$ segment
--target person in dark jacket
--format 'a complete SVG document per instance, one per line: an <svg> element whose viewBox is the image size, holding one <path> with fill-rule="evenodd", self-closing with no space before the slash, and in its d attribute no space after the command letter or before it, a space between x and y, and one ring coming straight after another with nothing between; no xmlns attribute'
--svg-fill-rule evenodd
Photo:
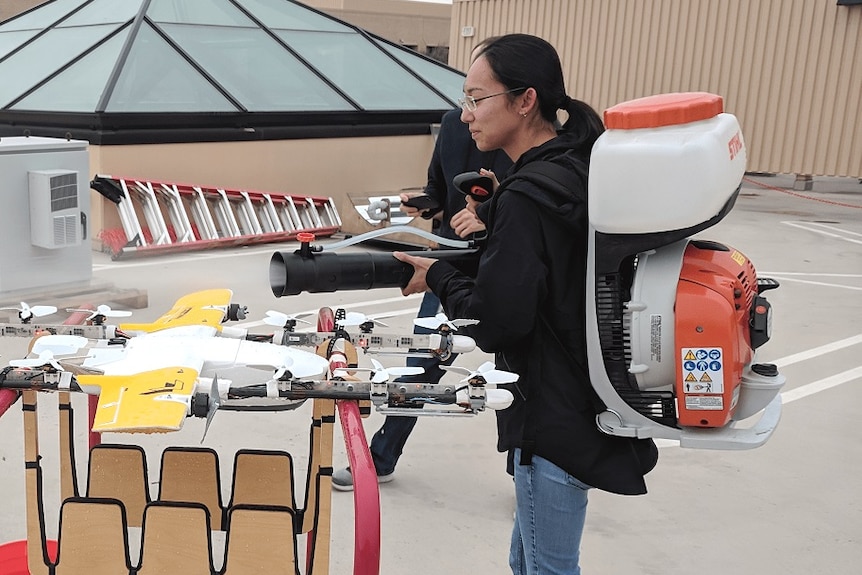
<svg viewBox="0 0 862 575"><path fill-rule="evenodd" d="M473 212L466 210L466 196L455 187L453 180L455 176L464 172L482 169L502 174L512 166L512 162L502 150L480 151L473 142L467 125L461 122L459 107L444 114L428 170L427 181L422 193L436 201L441 209L433 215L434 234L450 239L463 239L474 235L474 240L484 235L485 226ZM382 426L372 437L370 448L379 483L385 483L394 479L394 471L408 439L417 421L417 417L387 416ZM396 381L437 383L445 373L440 367L441 362L435 358L410 358L406 365L424 367L424 373L413 376L403 376ZM416 317L432 317L440 311L440 300L432 292L426 292ZM353 490L352 475L349 468L335 470L332 479L333 488L342 491ZM401 193L402 210L408 217L422 217L424 210L404 205L412 196ZM443 364L450 365L458 355L453 354ZM415 333L431 333L424 328L415 327Z"/></svg>
<svg viewBox="0 0 862 575"><path fill-rule="evenodd" d="M586 353L587 175L591 147L603 130L600 118L588 105L566 95L559 57L551 45L534 36L513 33L487 44L471 66L466 78L461 116L480 150L502 149L516 162L489 202L475 208L487 227L488 237L475 278L465 276L446 262L395 253L395 257L414 266L414 276L403 291L405 295L430 289L439 296L447 315L481 320L467 331L484 351L494 353L497 367L520 374L511 389L516 399L510 408L497 413L499 451L515 450L516 515L509 560L513 574L579 574L579 548L585 520L588 489L595 488L628 496L646 493L644 475L655 465L658 453L652 441L613 437L598 431L595 421L597 399L590 385ZM559 108L569 114L559 134L554 126ZM538 171L565 183L557 186L529 175Z"/></svg>

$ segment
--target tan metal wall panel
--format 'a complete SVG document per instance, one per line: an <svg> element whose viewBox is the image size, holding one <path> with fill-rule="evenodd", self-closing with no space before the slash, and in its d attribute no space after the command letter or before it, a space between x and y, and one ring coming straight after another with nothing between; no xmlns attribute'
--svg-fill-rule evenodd
<svg viewBox="0 0 862 575"><path fill-rule="evenodd" d="M451 65L466 70L471 48L486 36L515 32L533 33L549 40L560 51L570 95L585 100L601 111L619 102L656 93L682 91L708 91L724 96L726 110L739 118L748 146L750 171L862 177L862 39L862 7L838 6L836 0L454 0L450 44ZM464 25L476 29L473 37L461 37Z"/></svg>

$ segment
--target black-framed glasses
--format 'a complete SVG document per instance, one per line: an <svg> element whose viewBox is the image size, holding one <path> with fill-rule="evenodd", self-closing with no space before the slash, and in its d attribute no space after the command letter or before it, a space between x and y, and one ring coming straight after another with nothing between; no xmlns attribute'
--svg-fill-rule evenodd
<svg viewBox="0 0 862 575"><path fill-rule="evenodd" d="M511 89L501 92L476 98L472 96L466 95L458 100L458 104L463 110L472 112L477 110L477 103L480 101L497 96L519 91L526 90L525 86L517 88Z"/></svg>

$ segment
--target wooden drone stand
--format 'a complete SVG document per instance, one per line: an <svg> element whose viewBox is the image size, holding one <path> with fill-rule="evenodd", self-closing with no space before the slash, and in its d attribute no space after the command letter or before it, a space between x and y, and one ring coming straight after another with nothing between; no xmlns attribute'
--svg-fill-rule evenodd
<svg viewBox="0 0 862 575"><path fill-rule="evenodd" d="M46 534L41 461L38 438L37 391L23 391L22 395L26 498L27 561L31 575L106 575L120 573L171 575L248 575L260 573L298 575L297 535L307 533L306 575L328 575L330 568L334 423L338 409L354 481L355 532L354 575L378 575L380 552L380 512L377 480L361 422L359 402L313 399L309 461L303 509L296 507L292 458L287 452L243 449L235 453L230 497L226 505L222 503L218 453L202 447L167 447L162 454L157 498L151 500L145 452L139 445L91 443L85 494L79 494L75 463L73 415L69 392L59 392L59 486L61 499L59 531L56 554ZM212 531L224 531L226 540L223 570L216 572L212 559ZM141 559L129 557L129 527L141 528ZM349 368L357 365L358 353L347 341L339 352ZM329 348L328 342L317 350L326 358ZM12 403L3 389L3 405Z"/></svg>

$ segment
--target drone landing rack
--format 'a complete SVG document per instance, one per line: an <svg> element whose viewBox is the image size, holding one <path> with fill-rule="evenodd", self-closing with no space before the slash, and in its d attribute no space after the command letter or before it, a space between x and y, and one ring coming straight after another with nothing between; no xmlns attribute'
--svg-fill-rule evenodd
<svg viewBox="0 0 862 575"><path fill-rule="evenodd" d="M354 479L354 506L355 530L354 575L378 575L380 558L380 511L377 479L361 422L359 401L314 399L306 487L302 508L295 503L293 458L288 452L242 449L233 455L232 482L226 504L221 498L220 455L210 448L168 447L161 453L158 494L152 498L148 484L156 472L147 468L144 448L131 444L101 444L99 434L91 434L86 489L80 490L74 460L73 412L69 392L59 392L60 470L60 518L57 541L48 539L37 424L37 391L22 390L26 499L27 540L0 545L0 571L5 575L94 575L124 573L132 575L205 575L300 574L297 546L298 535L306 534L305 575L329 574L333 434L337 410ZM213 564L213 532L225 533L224 567L217 571ZM18 398L18 392L7 389L0 390L0 417ZM140 545L130 545L130 538L140 533ZM140 558L131 556L130 547L141 549ZM91 401L90 426L94 417Z"/></svg>

